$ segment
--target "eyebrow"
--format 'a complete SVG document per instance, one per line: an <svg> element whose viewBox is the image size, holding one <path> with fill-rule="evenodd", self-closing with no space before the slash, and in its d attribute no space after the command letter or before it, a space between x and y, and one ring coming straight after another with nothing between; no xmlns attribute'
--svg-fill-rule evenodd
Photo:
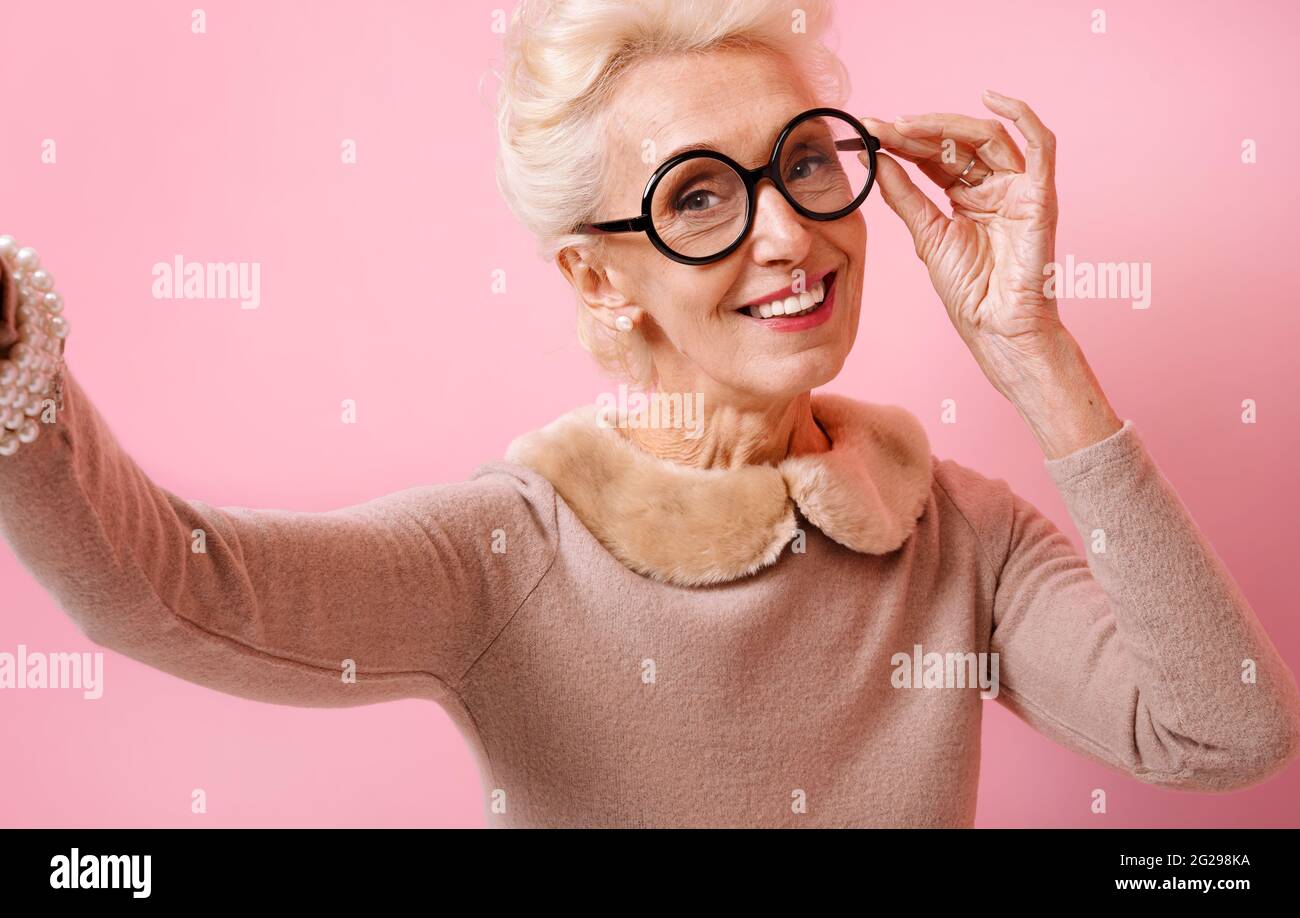
<svg viewBox="0 0 1300 918"><path fill-rule="evenodd" d="M709 142L694 142L677 147L661 160L656 166L668 161L681 154L700 150L719 153L723 152L718 144ZM770 146L767 151L770 153ZM746 165L742 161L742 166Z"/></svg>
<svg viewBox="0 0 1300 918"><path fill-rule="evenodd" d="M720 152L717 145L709 142L696 142L677 147L663 158L663 162L673 158L680 154L700 150L706 150L714 152Z"/></svg>

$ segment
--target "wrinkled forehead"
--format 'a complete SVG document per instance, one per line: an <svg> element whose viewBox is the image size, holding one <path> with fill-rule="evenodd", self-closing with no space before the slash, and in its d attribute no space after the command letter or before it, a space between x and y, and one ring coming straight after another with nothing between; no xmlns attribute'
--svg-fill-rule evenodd
<svg viewBox="0 0 1300 918"><path fill-rule="evenodd" d="M624 201L636 201L656 166L686 148L706 147L724 153L748 168L765 163L782 128L796 115L816 105L792 66L780 58L765 52L726 50L696 55L653 58L640 62L624 74L620 87L611 100L607 129L609 144L608 176L621 183L613 196Z"/></svg>

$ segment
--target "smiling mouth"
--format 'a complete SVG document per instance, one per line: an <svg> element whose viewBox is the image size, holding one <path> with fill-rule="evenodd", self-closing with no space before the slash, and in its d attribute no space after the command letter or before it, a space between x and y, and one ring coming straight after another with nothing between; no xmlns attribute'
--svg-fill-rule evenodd
<svg viewBox="0 0 1300 918"><path fill-rule="evenodd" d="M830 272L810 288L799 294L795 294L780 300L775 300L758 305L743 307L737 311L757 319L767 319L801 317L818 311L826 303L826 295L835 279L835 272Z"/></svg>

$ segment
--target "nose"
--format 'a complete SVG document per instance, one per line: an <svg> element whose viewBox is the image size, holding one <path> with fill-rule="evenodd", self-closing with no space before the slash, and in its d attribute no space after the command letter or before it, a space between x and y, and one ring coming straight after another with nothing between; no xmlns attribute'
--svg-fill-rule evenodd
<svg viewBox="0 0 1300 918"><path fill-rule="evenodd" d="M812 233L802 218L769 180L761 180L755 190L755 210L750 249L756 263L768 265L788 262L793 265L804 264L812 244Z"/></svg>

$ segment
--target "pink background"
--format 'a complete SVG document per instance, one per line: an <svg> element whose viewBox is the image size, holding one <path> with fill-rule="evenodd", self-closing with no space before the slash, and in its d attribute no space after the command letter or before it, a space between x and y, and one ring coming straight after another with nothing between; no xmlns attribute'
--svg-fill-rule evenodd
<svg viewBox="0 0 1300 918"><path fill-rule="evenodd" d="M183 496L215 503L327 510L415 484L460 479L519 434L610 387L577 344L567 287L508 212L493 183L494 126L488 65L501 57L488 2L206 2L208 34L190 34L190 2L87 3L6 3L0 13L0 80L7 89L0 145L0 229L39 249L70 305L69 361L120 440L157 483ZM1293 669L1300 667L1293 575L1297 407L1294 359L1300 272L1294 237L1300 132L1294 113L1296 6L1272 3L1106 3L1108 34L1091 33L1090 3L980 2L841 4L838 47L854 76L853 112L884 117L942 109L982 115L981 88L1026 98L1059 136L1060 260L1151 262L1154 293L1149 310L1110 300L1063 302L1063 312L1121 415L1135 420L1155 457L1242 586ZM106 652L106 696L91 703L72 691L0 691L0 826L482 826L481 788L468 749L439 707L417 700L342 710L275 707L218 694ZM876 194L864 205L871 234L863 317L855 352L829 390L909 407L925 422L936 452L1008 481L1078 539L1022 421L988 385L952 330L899 223ZM992 702L986 705L980 826L1300 826L1300 766L1256 788L1228 795L1194 795L1151 788L1060 750ZM96 651L1 547L0 650ZM245 311L232 301L153 300L150 266L179 254L197 261L261 261L262 307ZM339 423L341 399L358 400L359 424ZM208 814L188 812L193 787L208 791ZM1241 399L1258 401L1259 424L1239 422ZM1109 813L1090 814L1090 791L1107 790ZM958 400L958 424L940 424L940 402ZM342 139L357 140L358 164L340 164ZM1258 141L1258 164L1240 163L1242 139ZM57 165L40 163L43 139L57 141ZM490 292L492 270L506 271L507 293Z"/></svg>

